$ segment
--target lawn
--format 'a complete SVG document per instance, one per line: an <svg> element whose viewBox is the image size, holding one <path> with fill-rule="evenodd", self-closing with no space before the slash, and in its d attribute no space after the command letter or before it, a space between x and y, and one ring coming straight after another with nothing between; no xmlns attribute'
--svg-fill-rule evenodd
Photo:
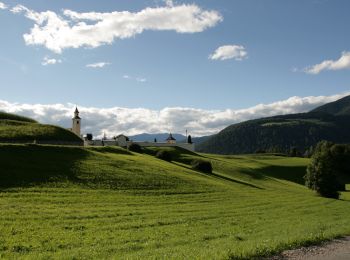
<svg viewBox="0 0 350 260"><path fill-rule="evenodd" d="M103 258L141 259L146 258L195 259L228 259L247 258L275 253L284 249L312 243L350 233L350 192L343 193L342 200L325 199L317 196L302 185L302 178L309 159L293 158L271 155L219 156L192 153L169 147L175 161L170 163L154 158L155 149L147 149L144 154L134 154L120 148L87 148L26 145L0 145L0 258L68 259ZM209 175L191 170L189 163L194 157L213 161L214 173Z"/></svg>

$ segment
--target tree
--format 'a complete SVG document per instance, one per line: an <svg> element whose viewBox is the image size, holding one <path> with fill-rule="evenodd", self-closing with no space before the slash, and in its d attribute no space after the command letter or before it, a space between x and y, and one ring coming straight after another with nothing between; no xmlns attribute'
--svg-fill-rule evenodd
<svg viewBox="0 0 350 260"><path fill-rule="evenodd" d="M212 165L210 161L201 160L197 159L193 159L191 163L192 169L200 171L206 173L212 173Z"/></svg>
<svg viewBox="0 0 350 260"><path fill-rule="evenodd" d="M155 137L154 139L154 143L157 143L157 139Z"/></svg>
<svg viewBox="0 0 350 260"><path fill-rule="evenodd" d="M171 160L172 162L172 157L171 153L165 150L159 150L156 154L156 158L166 161L170 162Z"/></svg>
<svg viewBox="0 0 350 260"><path fill-rule="evenodd" d="M86 138L88 141L92 141L93 137L94 136L90 133L88 133L87 135L86 133Z"/></svg>
<svg viewBox="0 0 350 260"><path fill-rule="evenodd" d="M187 143L192 144L192 140L191 135L188 135L187 142Z"/></svg>
<svg viewBox="0 0 350 260"><path fill-rule="evenodd" d="M142 153L143 151L142 152L142 148L139 144L133 143L129 145L128 150L134 152L138 153Z"/></svg>
<svg viewBox="0 0 350 260"><path fill-rule="evenodd" d="M332 143L325 141L318 143L317 145L310 163L307 168L307 172L304 177L306 186L315 191L323 197L334 198L339 199L339 193L340 181L339 183L335 165L335 161L332 155L331 151Z"/></svg>

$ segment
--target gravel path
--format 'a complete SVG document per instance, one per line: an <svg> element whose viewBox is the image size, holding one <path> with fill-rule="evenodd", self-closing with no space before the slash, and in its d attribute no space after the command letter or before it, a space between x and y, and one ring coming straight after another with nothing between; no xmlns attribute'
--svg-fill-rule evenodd
<svg viewBox="0 0 350 260"><path fill-rule="evenodd" d="M270 258L268 259L275 260L285 259L312 260L350 260L350 235L349 237L341 238L333 240L329 242L326 242L318 246L305 247L293 250L288 250L283 252L279 255Z"/></svg>

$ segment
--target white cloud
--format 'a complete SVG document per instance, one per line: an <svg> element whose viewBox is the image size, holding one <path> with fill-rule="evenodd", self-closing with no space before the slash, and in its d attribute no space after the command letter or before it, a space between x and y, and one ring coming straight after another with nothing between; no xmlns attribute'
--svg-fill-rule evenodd
<svg viewBox="0 0 350 260"><path fill-rule="evenodd" d="M350 52L342 52L342 53L341 57L337 60L326 60L318 64L308 67L304 69L304 72L311 74L318 74L323 71L326 70L335 70L350 69Z"/></svg>
<svg viewBox="0 0 350 260"><path fill-rule="evenodd" d="M98 47L104 44L111 44L117 39L121 39L132 38L146 30L163 31L174 31L178 33L194 33L201 32L209 28L214 26L223 19L219 12L211 10L204 10L195 4L188 4L174 5L172 1L166 1L166 5L159 7L148 7L138 12L118 11L103 13L93 12L81 13L70 10L64 10L61 15L52 11L37 12L19 4L10 10L14 13L23 13L29 19L35 22L29 33L23 35L26 45L42 45L54 52L61 53L63 49L70 48L90 47L93 48Z"/></svg>
<svg viewBox="0 0 350 260"><path fill-rule="evenodd" d="M128 135L132 135L145 132L150 133L168 132L183 133L188 128L190 135L197 136L212 134L216 133L231 124L251 119L282 114L305 112L323 104L334 101L350 93L348 93L340 94L329 96L292 97L288 99L268 104L260 104L246 109L232 110L234 109L218 110L209 110L178 107L166 108L159 110L154 110L143 108L123 108L119 107L105 108L85 107L79 106L82 119L83 133L92 133L96 136L102 136L104 131L110 137L117 134L124 133ZM67 128L71 126L71 119L75 106L72 104L55 104L49 105L12 103L0 100L0 110L31 117L41 122L46 123L59 125Z"/></svg>
<svg viewBox="0 0 350 260"><path fill-rule="evenodd" d="M102 68L106 66L112 64L108 62L97 62L99 63L87 64L86 67L93 68Z"/></svg>
<svg viewBox="0 0 350 260"><path fill-rule="evenodd" d="M129 79L132 78L128 75L126 74L122 76L124 77L123 78L125 79Z"/></svg>
<svg viewBox="0 0 350 260"><path fill-rule="evenodd" d="M246 58L247 58L247 52L245 48L243 46L239 45L225 45L216 49L214 53L210 55L209 54L209 59L214 60L221 60L234 59L240 61Z"/></svg>
<svg viewBox="0 0 350 260"><path fill-rule="evenodd" d="M62 63L62 60L58 59L50 58L46 56L46 58L45 56L41 64L44 66L58 64L58 63Z"/></svg>
<svg viewBox="0 0 350 260"><path fill-rule="evenodd" d="M3 2L0 2L0 9L4 10L8 8Z"/></svg>
<svg viewBox="0 0 350 260"><path fill-rule="evenodd" d="M147 81L147 79L145 78L136 78L136 81L139 82L143 83Z"/></svg>

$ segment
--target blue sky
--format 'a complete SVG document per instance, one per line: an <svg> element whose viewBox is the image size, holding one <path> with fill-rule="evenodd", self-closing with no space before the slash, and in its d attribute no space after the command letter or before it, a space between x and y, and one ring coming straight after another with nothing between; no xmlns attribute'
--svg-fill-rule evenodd
<svg viewBox="0 0 350 260"><path fill-rule="evenodd" d="M350 2L346 0L281 1L277 0L187 1L100 1L84 0L58 1L32 0L14 1L0 0L0 31L1 35L0 47L1 101L22 104L77 104L82 107L109 108L113 107L142 108L159 111L167 107L182 107L208 110L243 109L262 103L268 104L295 96L328 96L350 92L350 72L350 36L348 32L350 25ZM70 28L82 21L93 27L98 22L80 17L85 13L92 15L96 12L108 14L114 12L128 11L131 15L148 9L164 11L164 7L175 12L170 18L167 14L154 17L148 14L151 25L142 25L142 21L129 24L128 18L122 21L122 28L114 27L116 34L130 26L147 28L122 39L116 37L109 43L102 42L93 47L83 43L74 49L63 41L58 51L43 44L45 35L30 35L43 43L31 44L22 35L29 34L35 25L42 29L44 25L26 17L30 11L38 14L48 10L69 23ZM184 8L195 7L210 14L209 25L193 29L190 21L174 21L174 28L162 29L164 23L171 23L177 15L175 9L180 6ZM245 51L225 60L208 58L221 46L241 47ZM76 20L66 15L63 10L73 11L80 18ZM53 41L60 42L65 35L60 32ZM187 32L179 34L176 23ZM22 5L19 11L13 10L18 5ZM109 19L119 19L118 14Z"/></svg>

